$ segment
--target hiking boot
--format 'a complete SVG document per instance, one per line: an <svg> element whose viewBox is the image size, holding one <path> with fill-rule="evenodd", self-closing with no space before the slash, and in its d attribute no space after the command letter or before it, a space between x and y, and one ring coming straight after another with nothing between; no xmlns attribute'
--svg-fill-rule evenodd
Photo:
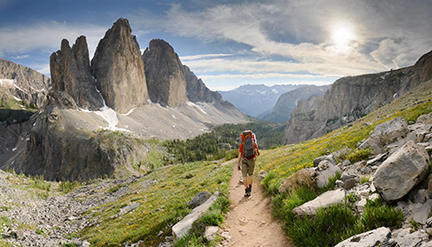
<svg viewBox="0 0 432 247"><path fill-rule="evenodd" d="M245 193L244 197L248 197L251 196L251 191L250 190L251 188L250 187L245 189Z"/></svg>

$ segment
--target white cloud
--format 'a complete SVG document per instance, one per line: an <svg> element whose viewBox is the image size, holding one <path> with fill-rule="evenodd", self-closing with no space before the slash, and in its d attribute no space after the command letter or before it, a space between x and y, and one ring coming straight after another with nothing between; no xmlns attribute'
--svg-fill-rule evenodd
<svg viewBox="0 0 432 247"><path fill-rule="evenodd" d="M30 56L28 55L18 55L16 56L12 56L13 59L22 59L27 58Z"/></svg>
<svg viewBox="0 0 432 247"><path fill-rule="evenodd" d="M199 54L201 55L197 55L183 56L179 58L183 61L197 60L209 58L222 57L234 56L232 55L234 54Z"/></svg>
<svg viewBox="0 0 432 247"><path fill-rule="evenodd" d="M20 54L36 50L41 50L49 52L54 52L60 49L61 40L67 38L71 46L74 43L76 38L82 35L86 36L91 57L99 41L103 36L107 28L93 25L70 25L66 23L52 22L40 22L31 26L8 28L1 28L0 31L0 54L5 54L9 53L14 54Z"/></svg>
<svg viewBox="0 0 432 247"><path fill-rule="evenodd" d="M205 42L235 42L247 45L259 57L282 56L295 61L284 65L286 70L280 72L307 71L313 74L334 75L351 75L381 71L396 67L412 65L420 56L432 48L431 25L432 18L430 14L431 6L426 0L415 3L400 0L392 1L382 1L378 4L371 1L344 1L334 0L317 2L312 0L299 1L291 0L273 0L263 4L250 2L237 4L220 5L193 12L184 10L181 5L173 5L159 20L165 31L178 36L195 38ZM213 71L224 69L243 73L250 69L232 68L244 63L240 61L222 60L202 61L187 61L192 70ZM334 42L335 27L348 27L351 37L343 43L343 47Z"/></svg>

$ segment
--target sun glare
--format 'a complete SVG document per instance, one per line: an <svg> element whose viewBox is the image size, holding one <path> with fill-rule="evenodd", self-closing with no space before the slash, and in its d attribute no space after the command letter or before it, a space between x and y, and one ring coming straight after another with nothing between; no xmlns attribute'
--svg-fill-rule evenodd
<svg viewBox="0 0 432 247"><path fill-rule="evenodd" d="M332 39L333 43L337 46L346 46L348 45L350 41L354 39L354 35L352 30L350 27L346 26L337 26L339 27L335 27L332 34Z"/></svg>

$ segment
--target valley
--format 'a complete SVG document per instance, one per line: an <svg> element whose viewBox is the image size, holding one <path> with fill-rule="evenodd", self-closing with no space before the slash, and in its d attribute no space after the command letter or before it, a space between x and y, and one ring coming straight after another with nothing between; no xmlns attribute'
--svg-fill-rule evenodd
<svg viewBox="0 0 432 247"><path fill-rule="evenodd" d="M68 40L63 39L59 50L52 53L50 58L51 78L6 60L0 60L1 88L0 135L0 246L239 246L239 242L262 246L273 246L277 243L302 247L317 246L352 246L381 243L391 246L432 246L432 177L431 172L432 126L432 53L425 53L413 66L372 74L342 77L329 86L288 86L292 91L282 94L268 119L279 123L260 121L241 112L217 92L211 90L182 62L172 46L162 39L153 39L142 53L128 20L120 17L99 42L91 61L86 36L79 36L71 47ZM258 191L250 199L241 196L242 187L235 169L241 130L250 129L256 134L261 154L256 161L254 191ZM174 226L199 207L191 203L200 192L217 199L189 227L184 236L177 236ZM239 213L243 210L253 210L255 206L265 212L261 215L255 211L250 215ZM375 236L369 239L360 234L365 233ZM276 115L286 110L290 116ZM262 233L265 237L250 237ZM210 235L209 229L217 230Z"/></svg>

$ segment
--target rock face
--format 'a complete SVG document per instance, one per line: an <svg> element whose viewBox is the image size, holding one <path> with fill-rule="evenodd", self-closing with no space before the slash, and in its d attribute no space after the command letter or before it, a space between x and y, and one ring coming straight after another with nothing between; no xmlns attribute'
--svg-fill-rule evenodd
<svg viewBox="0 0 432 247"><path fill-rule="evenodd" d="M329 86L316 86L312 85L310 86L302 87L285 93L280 96L277 101L271 112L264 116L260 116L259 118L264 121L276 122L280 123L289 120L291 113L297 106L298 101L304 99L310 98L313 95L320 96L324 96L325 91L331 87Z"/></svg>
<svg viewBox="0 0 432 247"><path fill-rule="evenodd" d="M410 141L392 155L385 161L381 165L375 173L374 184L381 197L386 201L393 201L402 198L427 176L429 170L428 166L430 162L429 157L424 147L416 145L413 141Z"/></svg>
<svg viewBox="0 0 432 247"><path fill-rule="evenodd" d="M431 79L432 77L432 51L419 59L414 66L375 74L364 75L352 77L345 77L337 80L325 94L322 100L314 99L307 100L308 103L304 102L298 104L297 109L293 111L287 125L285 134L287 143L295 143L318 137L343 126L372 112L380 107L389 103L397 97L407 92L411 89Z"/></svg>
<svg viewBox="0 0 432 247"><path fill-rule="evenodd" d="M44 106L46 102L46 96L51 83L50 78L34 70L0 58L0 86L10 88L14 96L22 99L40 108Z"/></svg>
<svg viewBox="0 0 432 247"><path fill-rule="evenodd" d="M186 93L186 83L185 76L183 72L183 67L179 58L172 47L166 42L160 39L155 39L149 42L149 47L143 52L142 59L144 62L148 89L150 100L154 103L158 103L164 106L169 106L174 107L186 103L188 99Z"/></svg>
<svg viewBox="0 0 432 247"><path fill-rule="evenodd" d="M83 35L76 40L76 41L72 48L69 46L69 42L64 39L61 43L61 50L58 51L52 54L50 58L50 70L52 81L52 88L56 91L63 91L69 94L75 101L78 107L91 110L96 110L103 107L103 100L101 96L97 91L95 81L90 72L90 67L89 54L86 39Z"/></svg>
<svg viewBox="0 0 432 247"><path fill-rule="evenodd" d="M209 90L201 79L198 79L194 73L185 65L184 64L182 68L186 82L186 89L188 100L195 103L200 102L205 102L209 103L216 102L222 102L222 96L217 92Z"/></svg>
<svg viewBox="0 0 432 247"><path fill-rule="evenodd" d="M126 113L133 108L147 103L148 94L147 89L146 80L144 72L144 64L141 58L140 49L135 36L131 34L132 31L130 26L128 20L121 18L106 32L104 37L99 43L92 61L91 66L92 73L96 80L97 86L106 102L107 106L120 113Z"/></svg>

